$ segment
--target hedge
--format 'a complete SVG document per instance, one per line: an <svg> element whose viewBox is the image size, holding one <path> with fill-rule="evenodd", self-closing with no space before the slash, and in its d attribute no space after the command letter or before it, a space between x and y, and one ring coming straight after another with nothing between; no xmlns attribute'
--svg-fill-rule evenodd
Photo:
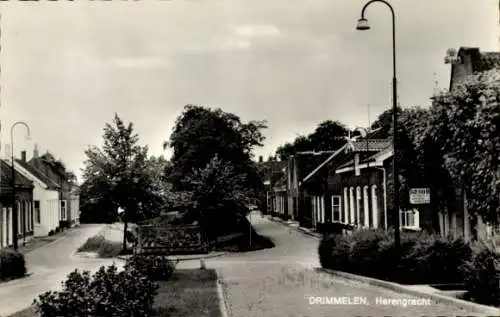
<svg viewBox="0 0 500 317"><path fill-rule="evenodd" d="M401 238L401 247L398 254L394 244L393 234L384 231L369 229L355 230L351 235L345 235L327 236L322 240L318 249L321 265L326 268L407 284L435 284L458 283L463 282L463 273L460 267L471 258L472 252L471 247L461 239L444 238L428 235L424 233L402 233Z"/></svg>
<svg viewBox="0 0 500 317"><path fill-rule="evenodd" d="M16 278L23 277L26 273L26 265L24 255L17 251L12 250L8 249L2 249L0 252L0 280L5 279Z"/></svg>
<svg viewBox="0 0 500 317"><path fill-rule="evenodd" d="M500 255L496 252L495 247L477 243L473 245L466 242L461 238L439 237L422 233L402 233L399 254L396 250L392 233L370 229L354 231L352 235L335 235L325 236L320 243L318 249L320 263L323 268L336 270L404 284L461 284L465 282L466 297L478 303L500 306Z"/></svg>

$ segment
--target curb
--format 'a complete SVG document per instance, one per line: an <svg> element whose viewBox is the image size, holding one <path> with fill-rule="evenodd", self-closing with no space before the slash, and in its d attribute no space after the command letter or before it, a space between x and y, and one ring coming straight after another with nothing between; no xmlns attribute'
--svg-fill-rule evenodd
<svg viewBox="0 0 500 317"><path fill-rule="evenodd" d="M230 305L228 300L227 295L223 287L223 282L221 278L220 273L216 272L217 276L217 291L219 299L219 306L221 313L222 317L232 317L232 314L230 309Z"/></svg>
<svg viewBox="0 0 500 317"><path fill-rule="evenodd" d="M210 258L220 257L227 254L227 252L215 252L211 254L202 254L198 255L186 256L185 258L174 256L167 256L167 259L174 261L179 261L179 262L191 260L207 259ZM125 256L121 255L116 257L118 259L127 261L126 260L131 256Z"/></svg>
<svg viewBox="0 0 500 317"><path fill-rule="evenodd" d="M322 237L322 235L318 233L312 232L309 230L305 229L301 227L297 227L297 230L305 234L315 238L321 239Z"/></svg>
<svg viewBox="0 0 500 317"><path fill-rule="evenodd" d="M318 270L347 279L353 280L375 286L384 288L422 298L431 298L434 302L457 306L461 309L464 309L472 311L476 313L487 314L490 316L499 316L500 308L474 303L436 293L434 294L416 290L397 283L380 280L373 278L327 269L321 268Z"/></svg>

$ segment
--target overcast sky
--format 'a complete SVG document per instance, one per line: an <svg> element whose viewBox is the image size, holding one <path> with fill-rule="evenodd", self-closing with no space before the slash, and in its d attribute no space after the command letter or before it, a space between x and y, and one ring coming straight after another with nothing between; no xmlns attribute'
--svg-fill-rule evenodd
<svg viewBox="0 0 500 317"><path fill-rule="evenodd" d="M368 124L368 103L372 120L390 104L392 70L390 12L382 3L374 3L366 12L373 28L366 32L355 31L355 24L365 0L218 0L116 1L1 2L1 100L2 144L10 143L10 126L14 121L23 120L30 124L32 139L26 142L22 126L15 129L16 153L24 149L31 155L34 142L42 152L49 150L78 174L85 158L84 151L90 144L100 144L103 126L117 112L122 118L135 124L141 143L149 145L152 154L163 154L162 141L168 139L175 119L186 104L210 105L238 115L244 120L266 119L271 127L265 132L267 139L264 147L255 154L267 156L283 143L294 139L296 135L311 132L318 123L327 119L338 120L352 127ZM428 106L437 79L439 88L448 88L450 67L443 62L446 49L473 45L484 51L499 50L498 0L392 0L396 12L399 94L400 104L404 107L415 105Z"/></svg>

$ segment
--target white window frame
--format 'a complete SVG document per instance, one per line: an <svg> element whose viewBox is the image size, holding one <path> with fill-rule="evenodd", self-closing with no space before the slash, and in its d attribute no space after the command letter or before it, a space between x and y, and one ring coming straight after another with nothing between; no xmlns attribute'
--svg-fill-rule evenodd
<svg viewBox="0 0 500 317"><path fill-rule="evenodd" d="M400 210L400 227L406 229L416 230L420 230L419 217L420 215L418 210L416 209L412 209L408 210L404 210L404 211Z"/></svg>
<svg viewBox="0 0 500 317"><path fill-rule="evenodd" d="M342 223L342 211L343 213L342 204L342 196L340 195L332 195L331 198L331 216L332 222ZM335 214L338 213L338 216L336 220ZM338 202L336 205L335 200L338 200ZM335 208L339 209L338 210L336 213Z"/></svg>
<svg viewBox="0 0 500 317"><path fill-rule="evenodd" d="M23 233L23 228L22 224L23 224L21 204L19 201L16 201L16 205L17 221L18 231L17 233L18 235ZM17 240L17 237L16 238Z"/></svg>
<svg viewBox="0 0 500 317"><path fill-rule="evenodd" d="M59 203L60 220L64 221L68 219L67 216L67 201L65 200L60 200ZM64 204L64 208L63 206Z"/></svg>
<svg viewBox="0 0 500 317"><path fill-rule="evenodd" d="M34 219L34 223L38 225L39 224L41 224L41 217L40 202L39 200L35 200L33 201ZM36 208L36 203L38 203L38 208Z"/></svg>
<svg viewBox="0 0 500 317"><path fill-rule="evenodd" d="M346 187L344 188L343 189L344 208L343 212L342 223L348 223L349 221L349 201L348 188Z"/></svg>
<svg viewBox="0 0 500 317"><path fill-rule="evenodd" d="M349 190L349 203L350 209L349 207L350 212L350 216L349 223L353 225L355 224L356 205L355 202L355 191L354 187L350 187Z"/></svg>
<svg viewBox="0 0 500 317"><path fill-rule="evenodd" d="M379 222L380 216L379 218L378 202L378 198L377 185L372 185L371 188L370 198L372 201L372 216L373 228L378 228L379 226Z"/></svg>

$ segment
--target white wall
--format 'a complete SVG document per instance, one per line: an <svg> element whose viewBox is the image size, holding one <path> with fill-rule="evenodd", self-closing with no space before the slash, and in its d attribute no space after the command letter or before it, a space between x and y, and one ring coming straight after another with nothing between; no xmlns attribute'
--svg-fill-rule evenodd
<svg viewBox="0 0 500 317"><path fill-rule="evenodd" d="M55 230L56 227L59 226L59 194L57 190L47 190L40 187L36 186L34 192L34 200L40 201L40 223L35 223L35 236L46 236L51 230ZM35 218L36 221L36 215Z"/></svg>

